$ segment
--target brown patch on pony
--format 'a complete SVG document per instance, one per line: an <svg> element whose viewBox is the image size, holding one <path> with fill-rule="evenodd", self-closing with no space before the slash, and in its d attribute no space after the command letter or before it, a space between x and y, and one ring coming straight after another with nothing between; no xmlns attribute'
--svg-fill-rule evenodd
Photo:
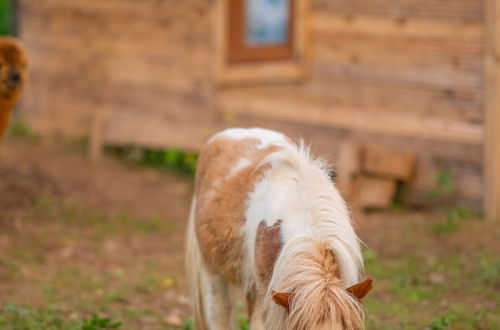
<svg viewBox="0 0 500 330"><path fill-rule="evenodd" d="M346 289L347 291L359 301L366 296L373 286L373 277L369 277L364 281L356 284Z"/></svg>
<svg viewBox="0 0 500 330"><path fill-rule="evenodd" d="M11 115L11 111L19 97L25 82L27 75L26 67L27 63L27 56L25 51L18 41L16 39L8 37L0 37L0 137L7 127Z"/></svg>
<svg viewBox="0 0 500 330"><path fill-rule="evenodd" d="M255 250L255 256L256 264L259 280L267 286L271 278L275 262L282 247L281 232L281 226L282 220L278 220L276 224L268 227L263 219L259 224L256 235Z"/></svg>
<svg viewBox="0 0 500 330"><path fill-rule="evenodd" d="M265 156L279 149L275 144L259 150L260 139L254 138L249 138L241 140L235 140L221 135L206 145L202 150L198 163L195 192L196 200L196 232L201 251L207 267L213 272L222 275L227 281L237 284L241 284L243 255L243 238L241 234L241 228L245 221L246 201L254 186L269 166L259 166ZM241 168L228 177L241 159L248 159L248 165Z"/></svg>
<svg viewBox="0 0 500 330"><path fill-rule="evenodd" d="M255 306L255 305L257 298L257 290L255 286L255 284L253 284L249 290L246 293L247 313L248 319L251 319Z"/></svg>

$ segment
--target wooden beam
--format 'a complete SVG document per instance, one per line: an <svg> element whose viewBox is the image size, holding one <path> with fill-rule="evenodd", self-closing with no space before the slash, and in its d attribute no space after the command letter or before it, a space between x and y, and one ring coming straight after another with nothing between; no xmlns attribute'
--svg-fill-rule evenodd
<svg viewBox="0 0 500 330"><path fill-rule="evenodd" d="M391 149L380 145L369 145L364 148L362 159L362 168L365 173L381 177L384 177L404 181L409 181L412 176L414 171L415 157L411 152L397 151Z"/></svg>
<svg viewBox="0 0 500 330"><path fill-rule="evenodd" d="M498 220L500 217L500 0L487 0L487 6L486 10L487 16L486 60L486 74L485 131L485 147L484 151L485 157L485 214L488 220Z"/></svg>
<svg viewBox="0 0 500 330"><path fill-rule="evenodd" d="M380 209L389 207L396 191L396 181L391 179L385 178L373 177L365 175L361 175L355 179L351 203L355 207L360 207L366 209L374 208L376 209Z"/></svg>
<svg viewBox="0 0 500 330"><path fill-rule="evenodd" d="M368 132L401 136L422 137L445 141L461 142L469 144L483 144L483 125L454 120L444 120L436 118L419 116L412 116L403 113L395 114L390 112L376 111L362 111L352 107L333 106L324 100L305 100L295 95L288 95L284 97L264 97L258 98L247 92L231 92L227 93L219 92L216 100L218 109L229 109L237 114L249 114L271 119L280 120L286 119L291 121Z"/></svg>

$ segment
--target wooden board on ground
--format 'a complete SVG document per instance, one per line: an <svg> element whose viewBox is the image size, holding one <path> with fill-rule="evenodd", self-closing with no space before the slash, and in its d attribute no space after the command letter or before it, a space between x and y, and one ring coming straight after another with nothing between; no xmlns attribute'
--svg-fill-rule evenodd
<svg viewBox="0 0 500 330"><path fill-rule="evenodd" d="M340 190L346 198L350 198L352 191L352 184L354 176L359 173L360 163L360 149L358 145L349 141L345 141L339 144L338 158L335 164L336 177L336 181Z"/></svg>
<svg viewBox="0 0 500 330"><path fill-rule="evenodd" d="M408 181L412 176L414 168L415 158L412 153L406 152L395 151L382 146L371 145L364 148L362 159L362 168L365 173L404 181Z"/></svg>
<svg viewBox="0 0 500 330"><path fill-rule="evenodd" d="M352 203L355 207L368 208L386 208L390 205L395 193L396 188L396 184L395 180L384 178L379 178L361 175L354 180Z"/></svg>

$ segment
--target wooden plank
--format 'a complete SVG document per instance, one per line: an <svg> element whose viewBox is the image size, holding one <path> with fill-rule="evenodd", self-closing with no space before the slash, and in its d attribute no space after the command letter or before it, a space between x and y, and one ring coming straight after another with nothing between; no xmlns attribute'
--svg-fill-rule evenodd
<svg viewBox="0 0 500 330"><path fill-rule="evenodd" d="M312 63L314 76L332 80L345 79L345 78L382 83L412 85L422 88L473 90L483 90L482 52L484 30L481 22L469 23L418 18L412 17L403 21L397 18L377 17L362 15L344 16L330 13L318 12L314 14L313 27L316 41L313 45L314 62Z"/></svg>
<svg viewBox="0 0 500 330"><path fill-rule="evenodd" d="M487 87L485 122L485 182L486 186L485 205L485 209L486 217L491 220L500 219L500 39L500 0L488 0L487 3L487 34L486 61Z"/></svg>
<svg viewBox="0 0 500 330"><path fill-rule="evenodd" d="M300 96L291 95L257 98L254 94L234 93L219 94L216 101L218 109L230 109L235 113L250 113L267 118L292 120L306 123L346 129L399 136L422 137L432 138L438 140L477 144L481 144L483 137L483 125L466 123L462 121L442 120L435 118L423 116L414 116L375 111L360 111L356 108L340 107L332 107L330 103L323 100L316 100L316 102L304 101Z"/></svg>
<svg viewBox="0 0 500 330"><path fill-rule="evenodd" d="M208 139L212 135L220 128L213 123L206 123L203 125L181 124L164 119L160 117L148 116L144 116L139 113L122 113L115 112L109 115L107 127L104 133L104 142L114 144L134 144L152 147L180 147L189 150L198 150Z"/></svg>
<svg viewBox="0 0 500 330"><path fill-rule="evenodd" d="M226 89L222 95L234 93L245 93L257 99L262 98L273 98L300 97L303 103L317 104L320 100L334 108L351 108L360 111L386 112L398 115L421 116L427 116L444 120L461 121L482 124L483 120L483 91L465 91L442 89L424 89L399 84L395 85L386 83L382 84L345 79L339 79L335 81L317 78L305 84L298 85L258 86Z"/></svg>
<svg viewBox="0 0 500 330"><path fill-rule="evenodd" d="M394 197L396 186L395 180L384 178L373 177L362 175L355 179L354 187L354 191L351 203L356 207L367 208L385 208L389 207L391 202Z"/></svg>
<svg viewBox="0 0 500 330"><path fill-rule="evenodd" d="M353 192L352 189L353 180L356 174L359 174L361 160L360 155L361 157L359 146L351 141L347 140L340 143L339 147L337 160L335 164L336 182L340 190L346 198L350 198Z"/></svg>
<svg viewBox="0 0 500 330"><path fill-rule="evenodd" d="M415 156L410 152L406 152L396 151L386 147L378 145L372 145L363 147L362 160L362 168L364 173L405 181L409 181L413 175L415 160Z"/></svg>
<svg viewBox="0 0 500 330"><path fill-rule="evenodd" d="M424 38L431 40L453 40L465 42L480 42L484 32L484 26L482 22L459 22L420 18L410 18L403 20L396 18L379 17L368 15L336 15L331 13L319 12L315 12L312 19L312 30L316 33L363 35L370 35L376 37L402 37L419 39Z"/></svg>
<svg viewBox="0 0 500 330"><path fill-rule="evenodd" d="M482 88L483 78L480 71L468 71L458 72L453 69L449 69L445 67L421 68L408 66L404 67L400 67L390 64L375 65L352 63L338 63L325 61L315 63L313 70L315 75L324 77L331 80L344 78L355 79L363 81L377 82L382 83L401 84L423 88L455 89L464 90L479 90Z"/></svg>
<svg viewBox="0 0 500 330"><path fill-rule="evenodd" d="M400 0L396 1L384 0L338 0L334 1L328 0L316 0L314 9L318 11L329 11L345 15L351 15L362 14L387 17L422 17L443 20L470 21L482 21L484 16L484 6L483 1L471 0L448 0L444 4L442 0Z"/></svg>
<svg viewBox="0 0 500 330"><path fill-rule="evenodd" d="M481 71L482 50L480 44L474 44L456 43L451 41L446 43L435 44L426 40L410 40L406 38L395 38L391 39L383 38L366 38L363 36L353 36L351 37L322 39L315 43L315 58L319 61L329 60L334 61L340 61L350 63L393 63L398 66L414 66L418 67L433 66L439 66L450 67L456 69Z"/></svg>
<svg viewBox="0 0 500 330"><path fill-rule="evenodd" d="M108 115L104 109L99 109L96 113L92 125L90 135L90 139L88 149L88 156L90 160L96 162L101 160L104 144L104 131L107 123L107 119Z"/></svg>

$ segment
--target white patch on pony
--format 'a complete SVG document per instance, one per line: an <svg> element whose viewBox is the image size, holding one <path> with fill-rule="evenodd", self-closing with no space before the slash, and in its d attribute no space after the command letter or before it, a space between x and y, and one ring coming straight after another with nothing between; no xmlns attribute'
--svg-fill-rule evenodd
<svg viewBox="0 0 500 330"><path fill-rule="evenodd" d="M227 137L236 140L240 140L248 138L255 138L260 140L262 142L258 146L259 149L265 148L271 144L276 143L283 143L287 141L285 135L279 132L271 130L259 128L229 128L218 133L213 136L209 139L208 143L221 136Z"/></svg>
<svg viewBox="0 0 500 330"><path fill-rule="evenodd" d="M230 176L236 173L240 170L250 165L251 164L250 160L246 158L243 158L238 161L238 162L231 170L228 174L228 176Z"/></svg>
<svg viewBox="0 0 500 330"><path fill-rule="evenodd" d="M303 238L325 243L336 254L342 280L345 288L358 282L362 263L359 240L354 232L347 208L344 201L335 187L330 181L326 167L319 161L311 159L307 148L302 146L298 147L285 141L282 150L270 154L263 162L271 164L271 169L266 172L262 180L256 184L247 201L246 222L242 230L246 240L246 255L250 258L246 276L249 280L257 278L255 255L255 244L257 229L260 222L265 219L267 227L275 224L278 220L282 220L281 227L282 240L285 248L286 242ZM282 249L282 253L286 253L286 249Z"/></svg>

